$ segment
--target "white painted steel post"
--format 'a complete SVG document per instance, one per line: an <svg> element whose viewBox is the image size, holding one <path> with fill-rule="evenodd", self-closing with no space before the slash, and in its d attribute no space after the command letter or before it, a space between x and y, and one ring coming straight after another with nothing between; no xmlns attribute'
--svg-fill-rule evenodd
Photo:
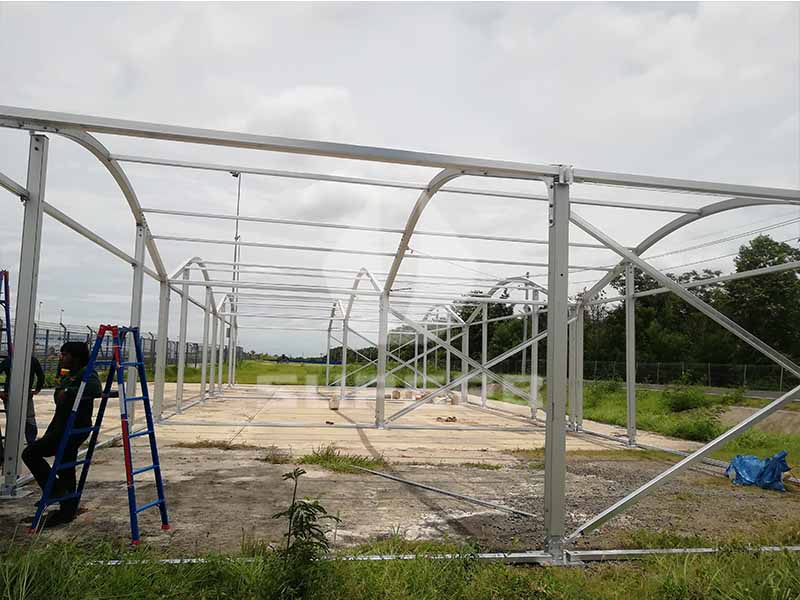
<svg viewBox="0 0 800 600"><path fill-rule="evenodd" d="M27 181L27 196L23 198L24 208L14 327L13 350L15 366L11 369L9 393L6 418L6 441L4 461L4 480L0 495L6 496L15 495L22 447L29 395L30 371L37 296L39 263L49 141L47 137L35 134L30 135Z"/></svg>
<svg viewBox="0 0 800 600"><path fill-rule="evenodd" d="M625 266L625 277L626 285L625 292L626 354L627 425L628 445L632 447L636 445L636 386L635 321L635 303L634 266L629 261Z"/></svg>
<svg viewBox="0 0 800 600"><path fill-rule="evenodd" d="M137 224L134 257L137 262L133 267L133 275L131 299L130 327L140 327L141 321L145 254L148 232L143 224ZM127 394L134 395L138 376L136 367L128 367L127 372ZM128 339L128 362L134 362L138 359L133 338ZM135 423L136 403L134 402L127 407L128 421L131 426Z"/></svg>
<svg viewBox="0 0 800 600"><path fill-rule="evenodd" d="M330 354L331 334L331 330L329 325L326 337L326 358L325 381L325 385L327 388L330 384Z"/></svg>
<svg viewBox="0 0 800 600"><path fill-rule="evenodd" d="M215 395L215 383L216 361L216 345L218 325L218 318L213 313L210 316L212 327L209 339L209 395Z"/></svg>
<svg viewBox="0 0 800 600"><path fill-rule="evenodd" d="M418 373L419 351L419 335L416 331L414 334L414 345L413 382L414 389L417 390L419 389L418 382Z"/></svg>
<svg viewBox="0 0 800 600"><path fill-rule="evenodd" d="M446 376L445 381L448 385L451 381L451 354L449 348L451 344L451 316L448 310L447 316L446 337L446 341L448 348L446 349L445 360L445 364Z"/></svg>
<svg viewBox="0 0 800 600"><path fill-rule="evenodd" d="M232 314L229 318L230 320L230 324L228 328L228 375L227 384L229 388L233 387L233 373L235 358L235 349L234 345L235 341L234 336L234 322L235 318Z"/></svg>
<svg viewBox="0 0 800 600"><path fill-rule="evenodd" d="M163 412L163 404L165 384L165 373L167 358L169 313L170 299L170 287L168 282L165 280L160 282L159 287L159 301L158 324L156 346L155 380L154 393L154 415L157 420L161 419Z"/></svg>
<svg viewBox="0 0 800 600"><path fill-rule="evenodd" d="M568 327L568 379L569 383L568 392L568 407L569 427L574 430L576 426L577 398L577 386L576 382L577 360L577 346L576 321L571 321ZM571 316L575 317L575 308L570 309Z"/></svg>
<svg viewBox="0 0 800 600"><path fill-rule="evenodd" d="M469 357L469 323L464 323L462 330L463 331L462 344L462 353L468 357ZM468 392L469 378L466 378L461 385L461 402L465 405L468 401ZM468 364L462 359L461 364L462 374L467 373L469 370Z"/></svg>
<svg viewBox="0 0 800 600"><path fill-rule="evenodd" d="M207 286L206 290L203 317L203 330L201 354L201 371L200 398L201 404L205 402L207 394L206 383L207 385L208 357L209 329L211 294L211 288Z"/></svg>
<svg viewBox="0 0 800 600"><path fill-rule="evenodd" d="M226 325L224 319L220 317L219 329L218 352L219 357L218 360L217 392L221 395L223 394L223 370L225 341L225 329Z"/></svg>
<svg viewBox="0 0 800 600"><path fill-rule="evenodd" d="M531 347L530 393L531 398L530 400L531 418L536 419L540 402L539 397L538 357L538 342L535 342ZM535 339L538 335L539 331L539 326L538 322L539 318L539 308L536 306L531 306L531 339ZM534 292L534 300L538 300L538 292Z"/></svg>
<svg viewBox="0 0 800 600"><path fill-rule="evenodd" d="M577 311L575 327L576 329L576 369L575 373L576 379L576 397L575 426L576 430L582 430L584 395L584 336L585 314L585 308L582 303L577 306Z"/></svg>
<svg viewBox="0 0 800 600"><path fill-rule="evenodd" d="M233 320L234 323L233 328L233 350L232 373L232 385L236 386L237 380L236 373L238 366L238 317L234 317Z"/></svg>
<svg viewBox="0 0 800 600"><path fill-rule="evenodd" d="M485 366L488 361L488 304L484 303L482 307L482 338L481 361L481 365L485 367ZM481 391L481 403L482 407L486 407L487 403L488 389L488 378L485 372L482 374Z"/></svg>
<svg viewBox="0 0 800 600"><path fill-rule="evenodd" d="M548 249L547 360L547 401L545 455L544 521L546 536L546 549L557 561L563 557L563 539L565 531L565 477L566 433L565 410L567 398L567 354L568 289L569 223L570 212L569 187L560 176L558 181L549 184L550 199ZM569 176L565 169L563 175Z"/></svg>
<svg viewBox="0 0 800 600"><path fill-rule="evenodd" d="M526 347L522 352L521 359L521 374L523 378L526 373L527 349ZM528 331L527 324L527 313L524 312L525 307L523 305L523 342L527 340ZM525 286L524 293L525 300L527 301L529 297L529 286L526 282ZM526 278L530 276L529 272L525 273Z"/></svg>
<svg viewBox="0 0 800 600"><path fill-rule="evenodd" d="M422 377L423 389L427 389L428 385L428 372L427 368L428 364L427 350L428 346L428 341L427 337L423 337L423 342L422 373ZM423 326L428 330L428 324L424 322Z"/></svg>
<svg viewBox="0 0 800 600"><path fill-rule="evenodd" d="M177 361L176 392L176 412L180 413L182 409L186 355L187 319L188 315L189 291L187 284L182 285L179 327L178 354ZM184 269L182 277L184 281L188 282L190 275L189 269Z"/></svg>
<svg viewBox="0 0 800 600"><path fill-rule="evenodd" d="M386 371L388 335L388 314L389 296L387 291L380 296L379 307L378 344L377 343L378 356L377 364L376 397L375 422L376 427L384 429L385 415Z"/></svg>
<svg viewBox="0 0 800 600"><path fill-rule="evenodd" d="M329 404L329 408L336 410L340 407L340 401L344 400L346 395L347 378L348 344L349 323L347 318L342 320L342 342L341 363L340 394L337 398L335 395L330 398Z"/></svg>

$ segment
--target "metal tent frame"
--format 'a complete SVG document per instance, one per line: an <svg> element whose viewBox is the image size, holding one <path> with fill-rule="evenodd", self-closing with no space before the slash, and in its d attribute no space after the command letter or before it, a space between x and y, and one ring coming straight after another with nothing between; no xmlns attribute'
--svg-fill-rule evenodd
<svg viewBox="0 0 800 600"><path fill-rule="evenodd" d="M23 186L0 173L0 186L22 199L24 208L14 340L17 356L31 354L43 214L50 216L133 267L130 326L141 324L143 276L159 281L158 340L154 395L155 412L163 418L164 377L170 294L181 296L177 412L187 410L183 389L188 304L203 310L202 385L198 402L223 391L223 367L226 337L228 357L235 353L240 321L250 315L269 316L278 308L290 308L294 313L280 318L314 319L302 311L318 311L328 327L313 330L327 333L327 384L340 386L332 404L350 395L345 376L330 382L330 343L335 340L343 344L342 376L345 372L350 334L377 346L375 389L375 422L351 425L355 427L415 427L395 422L442 392L461 386L462 401L469 402L466 384L473 376L482 378L481 410L487 410L486 388L489 378L530 403L531 414L526 427L538 427L537 409L545 409L545 475L544 520L547 541L543 550L513 557L514 562L568 562L591 557L624 557L620 551L574 552L565 546L598 527L656 488L793 399L800 389L796 387L568 534L565 527L565 477L566 435L582 431L583 314L589 305L599 302L626 300L626 349L629 445L636 445L634 298L670 291L799 378L800 367L689 292L690 287L799 267L797 262L680 286L640 257L648 248L681 228L706 217L741 208L768 205L800 205L800 190L753 186L580 169L571 166L512 162L203 129L0 106L0 127L30 131L27 183ZM418 191L417 200L403 229L248 216L237 214L215 214L142 207L122 165L126 163L231 173L238 179L239 193L243 174ZM131 255L45 201L49 135L58 135L77 143L96 157L114 179L131 209L137 238ZM432 168L440 171L427 182L407 182L114 154L97 139L97 134ZM548 202L549 234L547 240L454 233L416 229L422 215L436 193ZM395 252L242 241L238 233L239 221L397 234L401 236ZM516 244L540 244L548 246L547 263L423 254L410 249L412 235L457 238ZM391 265L386 273L241 262L240 248L249 246L274 249L391 258ZM544 287L520 277L497 281L447 276L432 277L400 275L405 260L421 260L547 267L548 286ZM631 249L622 245L580 215L580 206L674 213L679 215ZM21 360L11 378L3 495L16 494L25 416L24 405L30 363ZM575 183L716 196L721 199L699 208L572 197L571 190ZM535 383L529 395L490 370L501 361L530 347L533 356L544 338L547 344L547 399L540 408ZM512 318L530 318L531 330L522 343L489 360L486 349L487 306L496 302L522 306L524 312ZM238 231L233 241L152 234L145 217L149 213L236 221ZM389 358L422 377L424 397L389 416L384 412ZM158 240L205 245L232 245L233 262L210 261L194 255L170 274L159 253ZM451 181L464 176L535 182L546 187L544 194L452 186ZM614 267L569 264L570 247L610 250L620 259ZM605 273L592 288L571 302L568 293L569 273L575 270L593 270ZM447 380L428 392L427 356L437 349L446 351ZM362 310L377 311L377 341L352 328L356 321L374 322L352 311L357 300ZM417 350L410 361L402 361L388 340L410 334ZM616 277L624 273L627 281L625 297L600 300L596 296ZM662 288L633 294L634 268L661 282ZM480 362L469 357L469 328L481 324L483 349ZM312 281L293 283L251 280L252 270L261 275L279 274ZM512 286L526 292L526 299L495 298L496 291ZM484 294L455 297L447 287L485 287ZM435 290L412 293L398 289L398 282L409 280ZM570 242L570 224L594 238L594 243ZM319 284L319 276L351 280L351 287ZM227 386L236 384L236 360L228 360ZM462 361L462 375L450 377L451 356ZM538 332L538 311L547 311L547 331ZM190 297L193 286L206 290L202 303ZM454 308L465 305L475 308L466 320ZM415 319L409 312L421 305L429 311ZM296 424L250 423L270 427ZM390 332L390 319L402 327ZM199 271L203 278L193 281L191 273ZM217 278L219 272L231 274L231 279ZM145 253L149 255L153 268L146 266ZM341 341L333 333L341 325ZM571 410L566 416L568 393Z"/></svg>

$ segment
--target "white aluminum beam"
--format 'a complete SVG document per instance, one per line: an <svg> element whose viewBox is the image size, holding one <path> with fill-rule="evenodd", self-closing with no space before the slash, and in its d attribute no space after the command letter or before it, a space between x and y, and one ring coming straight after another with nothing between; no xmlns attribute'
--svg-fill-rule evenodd
<svg viewBox="0 0 800 600"><path fill-rule="evenodd" d="M0 173L0 186L15 195L22 199L26 198L28 196L28 192L26 188L16 182L12 179L1 172Z"/></svg>
<svg viewBox="0 0 800 600"><path fill-rule="evenodd" d="M0 495L5 496L15 495L27 413L26 407L29 400L29 387L31 360L34 342L35 310L37 297L39 262L41 251L43 209L48 161L49 140L46 136L31 134L30 139L26 188L29 192L24 200L24 208L15 315L13 345L13 353L16 357L15 366L10 372L10 382L6 418L6 431L3 484L0 490Z"/></svg>
<svg viewBox="0 0 800 600"><path fill-rule="evenodd" d="M242 173L283 178L331 182L400 189L424 190L427 186L423 183L405 182L316 173L256 168L252 167L185 161L171 159L125 155L113 155L114 160L123 162L234 173ZM657 204L633 203L583 198L574 198L575 204L635 210L695 214L699 212L699 208ZM547 202L549 198L545 195L532 194L511 191L449 186L440 191L446 193Z"/></svg>

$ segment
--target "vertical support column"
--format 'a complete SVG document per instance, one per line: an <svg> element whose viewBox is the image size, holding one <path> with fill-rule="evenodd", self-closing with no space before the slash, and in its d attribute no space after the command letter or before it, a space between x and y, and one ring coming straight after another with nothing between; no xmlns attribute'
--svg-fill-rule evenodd
<svg viewBox="0 0 800 600"><path fill-rule="evenodd" d="M465 323L463 326L462 347L462 353L469 357L469 323ZM466 405L468 401L468 390L469 380L465 379L461 385L461 402ZM469 371L469 367L466 362L462 360L461 363L462 375Z"/></svg>
<svg viewBox="0 0 800 600"><path fill-rule="evenodd" d="M569 201L569 184L564 182L569 173L566 168L557 181L549 183L550 204L548 248L547 363L547 410L546 419L544 516L546 536L546 550L557 560L563 559L563 538L565 531L565 476L566 434L565 411L567 397L567 354L569 223L570 206Z"/></svg>
<svg viewBox="0 0 800 600"><path fill-rule="evenodd" d="M481 366L485 366L488 360L488 303L484 303L482 309L482 337L481 360ZM481 406L486 408L488 392L488 377L486 373L482 373L481 390Z"/></svg>
<svg viewBox="0 0 800 600"><path fill-rule="evenodd" d="M238 317L233 317L233 337L232 360L232 385L236 385L237 380L236 375L236 371L238 367Z"/></svg>
<svg viewBox="0 0 800 600"><path fill-rule="evenodd" d="M165 373L167 356L169 312L170 294L170 289L168 281L161 281L159 287L159 301L158 324L156 344L155 378L154 395L154 412L156 420L161 420L163 412L163 403L165 383Z"/></svg>
<svg viewBox="0 0 800 600"><path fill-rule="evenodd" d="M23 225L18 276L13 345L13 354L16 358L10 374L10 384L6 418L6 441L4 463L4 479L0 495L15 495L27 410L30 370L37 297L39 263L49 140L44 135L30 134L27 186L28 196L23 199L24 207Z"/></svg>
<svg viewBox="0 0 800 600"><path fill-rule="evenodd" d="M577 400L577 384L576 380L577 362L577 343L576 322L572 321L568 326L568 360L569 402L568 400L569 427L574 430L576 426ZM574 307L569 310L570 317L574 317L576 308Z"/></svg>
<svg viewBox="0 0 800 600"><path fill-rule="evenodd" d="M201 372L200 399L201 403L205 402L207 394L206 386L207 382L208 354L209 330L209 321L211 298L211 287L206 287L204 307L203 330L201 354Z"/></svg>
<svg viewBox="0 0 800 600"><path fill-rule="evenodd" d="M523 306L523 342L528 340L527 314L524 310L528 307ZM523 348L521 358L521 374L524 378L526 372L527 352L527 348ZM527 302L529 296L529 286L526 281L524 292L524 297ZM530 276L530 272L526 272L526 278Z"/></svg>
<svg viewBox="0 0 800 600"><path fill-rule="evenodd" d="M219 318L219 329L218 352L219 355L218 362L217 393L221 395L223 392L223 374L224 352L225 326L226 326L223 316Z"/></svg>
<svg viewBox="0 0 800 600"><path fill-rule="evenodd" d="M325 385L327 388L330 384L330 355L331 333L331 324L329 324L326 337L326 357L325 380Z"/></svg>
<svg viewBox="0 0 800 600"><path fill-rule="evenodd" d="M137 224L134 256L136 263L133 267L133 275L131 299L131 306L130 327L140 327L141 323L144 269L147 231L143 224ZM127 388L130 395L135 394L137 378L137 369L130 366L127 370ZM128 345L128 361L133 362L137 361L137 355L135 345L131 336ZM136 405L135 401L127 406L128 422L132 428L135 421Z"/></svg>
<svg viewBox="0 0 800 600"><path fill-rule="evenodd" d="M576 335L576 368L575 372L576 382L576 399L575 426L576 430L582 430L584 393L584 337L585 309L584 305L579 303L577 306Z"/></svg>
<svg viewBox="0 0 800 600"><path fill-rule="evenodd" d="M185 369L186 359L186 346L189 286L186 284L182 284L179 328L178 352L177 363L176 390L176 412L180 413L182 408ZM189 281L190 273L187 267L183 272L182 276L185 281Z"/></svg>
<svg viewBox="0 0 800 600"><path fill-rule="evenodd" d="M235 352L234 345L234 324L235 318L232 313L229 317L229 324L227 333L228 337L228 375L227 384L229 388L233 387L233 371L235 358L234 353ZM228 312L233 312L233 309Z"/></svg>
<svg viewBox="0 0 800 600"><path fill-rule="evenodd" d="M427 369L428 363L427 354L428 344L428 340L427 336L423 336L423 340L422 375L422 379L423 389L427 389L428 385L428 378ZM428 329L428 325L426 321L423 325L427 331Z"/></svg>
<svg viewBox="0 0 800 600"><path fill-rule="evenodd" d="M452 317L448 311L447 315L446 338L447 345L448 349L446 350L445 357L445 366L446 376L445 380L448 385L451 380L451 354L449 348L451 344L451 321Z"/></svg>
<svg viewBox="0 0 800 600"><path fill-rule="evenodd" d="M375 425L379 428L384 428L385 412L386 372L388 333L388 321L389 299L388 291L380 295L379 304L378 347L377 367Z"/></svg>
<svg viewBox="0 0 800 600"><path fill-rule="evenodd" d="M213 314L210 315L212 326L209 342L209 350L210 354L209 361L209 395L215 395L216 348L217 333L218 325L218 318Z"/></svg>
<svg viewBox="0 0 800 600"><path fill-rule="evenodd" d="M335 410L339 408L340 401L344 399L346 395L347 377L348 345L348 338L349 328L348 319L344 318L342 321L342 348L340 386L340 394L338 398L334 396L330 401L330 408Z"/></svg>
<svg viewBox="0 0 800 600"><path fill-rule="evenodd" d="M418 373L419 351L419 335L416 331L413 333L414 337L414 358L413 367L414 365L413 374L413 385L415 390L418 390Z"/></svg>
<svg viewBox="0 0 800 600"><path fill-rule="evenodd" d="M626 290L625 301L626 345L626 377L627 399L627 433L629 446L635 446L636 440L636 380L635 327L634 266L628 262L625 267Z"/></svg>
<svg viewBox="0 0 800 600"><path fill-rule="evenodd" d="M530 399L531 418L536 419L540 403L539 398L538 356L538 341L531 346L530 394L531 400ZM538 306L531 306L531 338L535 338L539 332L539 310ZM534 292L533 296L534 300L538 300L538 292Z"/></svg>

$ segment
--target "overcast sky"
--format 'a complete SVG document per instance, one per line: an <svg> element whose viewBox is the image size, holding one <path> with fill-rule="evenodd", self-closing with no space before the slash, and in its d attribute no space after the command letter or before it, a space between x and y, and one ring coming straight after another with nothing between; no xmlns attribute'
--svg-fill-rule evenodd
<svg viewBox="0 0 800 600"><path fill-rule="evenodd" d="M74 113L540 163L563 163L585 168L794 188L800 187L800 3L637 4L333 4L21 4L0 2L0 103ZM78 325L128 321L131 268L45 216L39 288L43 320L56 321L63 307L65 322ZM241 214L402 227L417 196L411 191L244 176ZM73 143L52 135L46 200L132 254L134 221L117 186L94 158ZM100 136L112 152L425 182L434 171ZM419 228L546 239L547 205L532 201L440 194L423 214ZM730 256L747 237L689 252L682 248L800 217L800 208L775 207L743 210L703 220L658 244L649 254L679 251L652 261L658 267L733 269ZM226 173L191 171L125 164L143 206L228 213L235 211L236 180ZM390 251L395 250L399 236L243 223L242 240ZM410 245L418 252L536 262L546 261L546 246L415 237ZM243 262L386 270L389 258L243 248ZM676 215L580 207L575 211L630 246ZM324 351L324 333L279 331L243 330L239 339L248 350L311 354ZM233 223L152 214L147 218L154 234L231 239ZM14 197L1 191L5 203L0 224L0 263L17 273L22 211ZM578 185L574 195L699 207L710 198ZM403 273L502 276L525 272L523 267L406 260ZM0 129L0 171L24 184L27 159L27 133ZM162 241L158 243L169 271L191 255L230 261L231 247ZM157 286L147 278L142 326L156 332ZM542 183L470 180L458 184L543 193ZM615 262L611 252L575 250L570 258L574 264L607 265ZM243 324L324 328L324 321L241 320ZM781 241L800 236L800 222L767 231ZM603 273L575 273L570 290L577 292ZM191 310L190 339L199 340L203 330L198 309ZM170 335L177 336L178 299L172 301ZM365 305L358 314L373 319L376 312ZM330 286L349 286L348 281L328 279Z"/></svg>

